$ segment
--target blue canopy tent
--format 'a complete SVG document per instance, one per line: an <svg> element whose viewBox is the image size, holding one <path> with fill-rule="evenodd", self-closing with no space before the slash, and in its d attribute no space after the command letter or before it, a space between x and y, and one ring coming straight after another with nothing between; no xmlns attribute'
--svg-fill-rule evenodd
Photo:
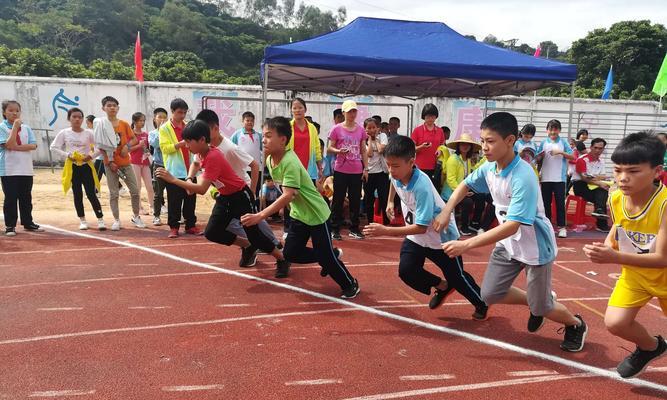
<svg viewBox="0 0 667 400"><path fill-rule="evenodd" d="M265 99L267 89L319 92L342 95L392 95L413 99L427 97L464 97L483 98L511 94L520 94L545 87L563 84L572 84L572 95L577 74L576 66L522 54L482 43L466 38L443 23L406 21L360 17L339 30L299 42L267 47L261 68Z"/></svg>

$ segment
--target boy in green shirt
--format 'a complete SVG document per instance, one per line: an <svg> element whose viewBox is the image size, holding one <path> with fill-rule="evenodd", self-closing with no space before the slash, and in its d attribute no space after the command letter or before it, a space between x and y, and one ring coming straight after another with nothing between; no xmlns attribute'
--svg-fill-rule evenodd
<svg viewBox="0 0 667 400"><path fill-rule="evenodd" d="M263 142L264 152L268 155L266 164L274 181L282 186L284 192L273 204L256 214L246 214L241 217L241 223L245 226L252 226L278 212L289 204L291 209L290 216L292 220L283 252L286 259L291 262L304 264L318 262L322 268L321 276L330 275L342 289L342 298L354 298L360 291L357 280L353 277L340 259L342 251L333 247L331 240L331 233L327 224L330 214L330 210L313 183L305 168L292 150L287 150L286 146L290 139L292 132L289 120L281 116L270 119L268 129L264 134ZM312 239L313 248L306 247L308 239ZM284 269L283 273L286 277L288 271Z"/></svg>

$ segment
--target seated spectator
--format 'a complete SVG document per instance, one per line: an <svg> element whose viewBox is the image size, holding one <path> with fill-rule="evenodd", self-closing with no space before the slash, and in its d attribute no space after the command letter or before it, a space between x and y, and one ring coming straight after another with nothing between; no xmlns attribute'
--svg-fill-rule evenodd
<svg viewBox="0 0 667 400"><path fill-rule="evenodd" d="M264 184L263 184L260 197L261 209L264 209L272 204L276 201L276 199L282 195L282 193L271 177L267 177ZM270 218L275 221L279 221L280 217L279 213L274 213Z"/></svg>
<svg viewBox="0 0 667 400"><path fill-rule="evenodd" d="M608 217L606 208L609 193L609 189L612 183L607 181L608 177L604 175L605 167L600 157L606 146L606 141L600 137L592 140L588 153L580 157L577 161L576 168L572 176L573 187L575 195L579 196L594 204L594 211L591 216L597 217L597 223L596 230L608 233L609 229L607 221Z"/></svg>

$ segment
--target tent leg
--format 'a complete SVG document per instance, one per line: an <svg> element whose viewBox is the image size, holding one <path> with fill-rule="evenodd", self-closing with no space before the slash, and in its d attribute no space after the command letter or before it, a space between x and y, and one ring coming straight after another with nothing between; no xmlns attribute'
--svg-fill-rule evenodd
<svg viewBox="0 0 667 400"><path fill-rule="evenodd" d="M267 107L267 96L268 86L269 70L269 66L265 64L263 80L262 100L261 113L262 117L260 126L262 126L267 117L268 110ZM263 155L259 166L260 168L259 181L260 189L263 184L264 180L264 166L266 159ZM249 188L255 193L256 188Z"/></svg>
<svg viewBox="0 0 667 400"><path fill-rule="evenodd" d="M485 118L487 117L488 109L488 98L485 98L484 101L484 107L483 118Z"/></svg>
<svg viewBox="0 0 667 400"><path fill-rule="evenodd" d="M573 134L572 127L573 115L574 101L575 85L574 81L571 85L570 102L569 108L568 127L568 140L572 138Z"/></svg>

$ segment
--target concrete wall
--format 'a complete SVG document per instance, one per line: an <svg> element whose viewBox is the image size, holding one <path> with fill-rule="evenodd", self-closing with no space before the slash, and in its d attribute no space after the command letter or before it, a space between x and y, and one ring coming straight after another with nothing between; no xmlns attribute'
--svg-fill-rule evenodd
<svg viewBox="0 0 667 400"><path fill-rule="evenodd" d="M224 96L228 99L208 100L208 107L216 111L220 118L222 131L228 136L241 126L240 115L247 110L254 112L259 122L261 115L261 88L257 86L243 86L146 82L141 86L136 82L49 78L0 76L0 99L17 99L23 106L23 120L37 131L39 149L33 154L36 163L46 163L49 159L46 133L48 129L51 140L59 130L67 126L66 110L74 106L82 108L86 114L102 115L100 99L110 94L120 100L120 118L130 121L130 115L139 110L147 114L157 107L168 108L172 98L181 97L191 106L190 119L201 109L203 96ZM464 132L477 136L484 111L484 101L476 99L422 99L413 101L397 97L375 96L356 96L354 100L371 104L359 106L358 122L377 113L385 120L394 115L401 119L401 133L408 134L410 117L416 126L421 122L420 115L423 104L434 102L440 110L439 125L448 125L452 130L452 139ZM653 102L576 99L574 107L576 114L572 129L587 127L593 136L604 136L614 145L622 137L624 132L667 125L667 117L658 118L653 115L659 112L659 103ZM517 97L511 96L488 100L488 112L495 108L512 110L519 120L520 125L533 121L538 128L538 138L544 137L544 126L549 118L561 119L564 133L568 131L567 121L570 99L556 98L535 98L531 96ZM342 101L339 97L318 93L299 93L308 103L308 114L322 125L321 138L325 138L332 125L332 112ZM268 116L289 116L288 101L269 102ZM269 99L284 100L292 95L285 92L269 92ZM316 104L312 101L330 102L333 104ZM624 124L627 113L629 122ZM647 114L642 116L628 114Z"/></svg>

